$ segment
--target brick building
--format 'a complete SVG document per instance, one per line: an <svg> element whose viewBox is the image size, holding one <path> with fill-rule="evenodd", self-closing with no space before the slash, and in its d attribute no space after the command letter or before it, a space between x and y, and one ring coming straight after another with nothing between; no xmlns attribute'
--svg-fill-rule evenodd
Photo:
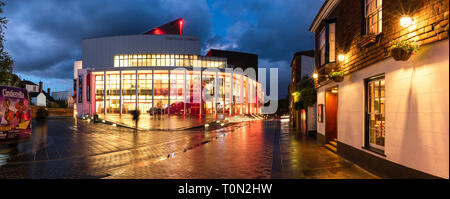
<svg viewBox="0 0 450 199"><path fill-rule="evenodd" d="M293 56L290 66L291 66L291 82L289 86L289 112L291 125L300 131L301 133L306 134L309 132L314 133L316 130L316 117L315 119L316 111L315 113L316 107L308 107L308 112L304 109L300 110L296 110L294 106L295 101L293 94L295 91L295 85L305 76L311 77L314 72L314 50L309 50L307 51L302 51L296 52Z"/></svg>
<svg viewBox="0 0 450 199"><path fill-rule="evenodd" d="M399 178L449 178L449 42L448 38L449 26L449 0L326 0L310 27L310 31L315 33L315 62L317 77L317 101L318 107L317 140L342 156L384 177ZM395 61L392 44L401 41L413 42L421 46L420 50L405 61ZM339 72L345 73L343 80L330 77L330 72ZM328 144L334 141L338 143L336 148Z"/></svg>

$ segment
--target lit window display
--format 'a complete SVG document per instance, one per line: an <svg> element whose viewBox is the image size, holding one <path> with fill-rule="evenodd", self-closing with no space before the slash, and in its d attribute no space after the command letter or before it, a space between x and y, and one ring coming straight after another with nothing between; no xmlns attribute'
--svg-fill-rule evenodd
<svg viewBox="0 0 450 199"><path fill-rule="evenodd" d="M156 114L168 114L169 112L169 77L168 70L155 70L154 73L154 107L153 113Z"/></svg>
<svg viewBox="0 0 450 199"><path fill-rule="evenodd" d="M184 70L172 70L170 73L170 114L184 114L184 104L185 84L185 74Z"/></svg>
<svg viewBox="0 0 450 199"><path fill-rule="evenodd" d="M138 85L138 110L142 113L146 113L153 114L152 110L153 106L152 100L153 92L153 74L152 70L139 70L138 73L138 81L137 79Z"/></svg>
<svg viewBox="0 0 450 199"><path fill-rule="evenodd" d="M201 84L200 71L187 71L186 74L186 113L188 114L195 115L200 114L200 110L201 104L200 106L201 98Z"/></svg>
<svg viewBox="0 0 450 199"><path fill-rule="evenodd" d="M113 71L115 72L107 72L106 75L106 113L112 114L116 114L120 113L120 72Z"/></svg>
<svg viewBox="0 0 450 199"><path fill-rule="evenodd" d="M263 93L261 84L252 79L240 74L235 74L226 72L222 72L178 70L124 70L120 71L93 72L95 93L94 109L97 114L130 114L131 111L138 109L143 114L162 114L181 115L186 114L190 115L233 114L255 114L260 113L262 105Z"/></svg>
<svg viewBox="0 0 450 199"><path fill-rule="evenodd" d="M208 72L204 71L202 75L202 89L203 93L202 94L203 98L202 105L202 113L207 115L209 114L213 114L217 113L215 109L216 108L216 104L215 99L216 101L215 94L215 83L216 79L215 77L216 73L214 72Z"/></svg>
<svg viewBox="0 0 450 199"><path fill-rule="evenodd" d="M205 67L222 68L226 68L227 64L226 58L205 56L191 55L167 54L121 54L114 56L114 67L145 67L152 66L175 67Z"/></svg>
<svg viewBox="0 0 450 199"><path fill-rule="evenodd" d="M121 85L122 83L121 90L122 88L121 104L122 114L127 114L131 112L129 111L136 110L136 73L135 69L130 71L122 71L122 76Z"/></svg>
<svg viewBox="0 0 450 199"><path fill-rule="evenodd" d="M228 73L224 73L224 79L225 77L224 86L224 91L223 89L224 97L223 95L224 101L224 109L223 113L228 114L232 114L232 109L231 111L232 103L232 96L233 96L231 91L232 91L231 87L232 81L232 74Z"/></svg>
<svg viewBox="0 0 450 199"><path fill-rule="evenodd" d="M233 74L233 98L234 114L242 114L242 108L241 110L242 100L242 79L242 75Z"/></svg>
<svg viewBox="0 0 450 199"><path fill-rule="evenodd" d="M218 75L216 79L217 96L216 97L216 112L219 113L225 113L225 77L224 73L218 73Z"/></svg>
<svg viewBox="0 0 450 199"><path fill-rule="evenodd" d="M95 103L96 108L95 109L97 113L104 113L104 73L102 72L100 73L93 73L95 81Z"/></svg>

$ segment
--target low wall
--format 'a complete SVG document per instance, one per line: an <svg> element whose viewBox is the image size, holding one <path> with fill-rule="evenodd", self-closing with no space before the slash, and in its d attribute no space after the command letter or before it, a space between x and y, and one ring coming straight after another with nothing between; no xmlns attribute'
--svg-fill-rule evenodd
<svg viewBox="0 0 450 199"><path fill-rule="evenodd" d="M48 112L49 112L49 116L68 116L73 117L73 109L69 108L47 108ZM33 119L36 118L36 113L39 108L42 108L39 106L31 106L31 116Z"/></svg>

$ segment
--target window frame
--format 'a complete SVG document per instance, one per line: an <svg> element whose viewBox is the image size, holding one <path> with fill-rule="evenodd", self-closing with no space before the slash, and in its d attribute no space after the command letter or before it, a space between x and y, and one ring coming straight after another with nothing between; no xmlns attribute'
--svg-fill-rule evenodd
<svg viewBox="0 0 450 199"><path fill-rule="evenodd" d="M319 66L322 67L326 64L331 63L335 63L336 61L336 38L337 24L337 20L338 19L334 18L332 19L328 19L324 21L325 25L322 29L318 34L318 39L319 59ZM331 40L330 33L330 25L334 23L334 45L332 50L330 47L330 38ZM324 41L325 43L322 51L321 41L322 43L322 34L324 37ZM334 59L332 60L331 61L330 54L331 51L334 51ZM322 63L322 54L324 50L324 60Z"/></svg>
<svg viewBox="0 0 450 199"><path fill-rule="evenodd" d="M365 91L364 100L365 107L364 114L364 144L363 148L380 155L385 156L386 142L386 131L384 128L384 135L385 133L384 140L384 146L377 145L377 146L374 145L370 143L370 119L369 112L368 112L370 108L369 105L369 83L383 79L385 80L384 84L384 88L386 88L386 81L385 75L384 73L365 79L364 82L364 87ZM384 91L384 95L385 99L384 101L386 104L386 89ZM386 114L386 110L384 110L384 114ZM386 123L386 121L384 118L384 122Z"/></svg>
<svg viewBox="0 0 450 199"><path fill-rule="evenodd" d="M369 34L379 35L380 34L383 32L382 24L383 20L382 13L383 4L383 0L366 0L362 0L363 5L362 6L364 26L364 32L366 35ZM376 26L377 30L375 33L370 32L370 27L369 29L370 23L370 19L373 17L377 17L377 22L376 20L377 28ZM376 7L378 2L379 1L381 2L380 7L374 9L372 12L368 13L369 3L374 2L372 1L376 1L375 3Z"/></svg>
<svg viewBox="0 0 450 199"><path fill-rule="evenodd" d="M322 66L327 63L327 42L328 44L326 37L327 34L326 33L327 29L325 26L319 34L319 45L318 43L319 51L319 60L320 66ZM323 58L323 62L322 59L322 53L324 53ZM324 44L322 46L322 42L323 40ZM325 25L327 26L329 24ZM323 37L325 38L322 38Z"/></svg>

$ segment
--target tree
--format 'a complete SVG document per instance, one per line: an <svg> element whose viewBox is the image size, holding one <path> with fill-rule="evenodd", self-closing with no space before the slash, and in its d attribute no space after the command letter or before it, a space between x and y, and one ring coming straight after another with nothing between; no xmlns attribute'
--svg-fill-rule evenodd
<svg viewBox="0 0 450 199"><path fill-rule="evenodd" d="M294 93L293 93L295 105L295 109L299 110L302 109L306 109L306 107L312 106L316 103L317 97L317 93L315 87L315 83L313 79L308 76L303 76L301 80L295 85Z"/></svg>
<svg viewBox="0 0 450 199"><path fill-rule="evenodd" d="M314 81L311 77L307 76L303 76L300 80L300 81L295 84L294 91L292 95L294 98L294 109L298 110L299 111L303 109L305 109L306 114L308 114L308 107L313 106L316 102L317 98L317 94ZM308 131L307 126L306 128L305 127L307 133Z"/></svg>
<svg viewBox="0 0 450 199"><path fill-rule="evenodd" d="M4 51L4 30L8 27L6 26L7 22L7 21L6 17L1 16L0 19L0 85L20 86L21 82L19 77L13 73L13 66L14 62L13 61L7 52ZM5 4L1 1L0 2L0 14L4 13L3 12L2 8Z"/></svg>

